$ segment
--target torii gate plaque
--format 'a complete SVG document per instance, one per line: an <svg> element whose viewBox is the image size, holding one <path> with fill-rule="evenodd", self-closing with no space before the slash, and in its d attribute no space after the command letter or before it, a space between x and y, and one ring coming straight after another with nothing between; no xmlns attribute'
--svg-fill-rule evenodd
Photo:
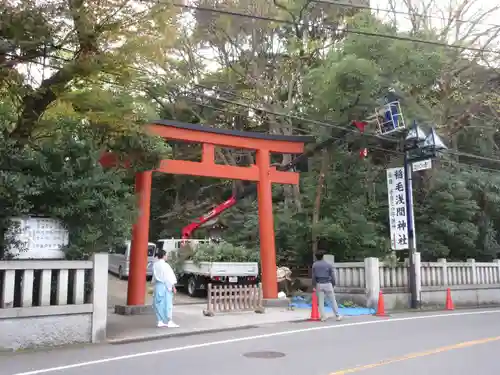
<svg viewBox="0 0 500 375"><path fill-rule="evenodd" d="M264 299L276 299L278 294L276 263L276 256L271 183L299 184L299 173L278 171L270 165L270 153L298 154L303 152L305 143L313 141L313 137L276 135L214 128L195 124L189 124L166 120L159 120L146 126L148 131L167 140L173 140L198 143L202 144L202 162L178 160L163 160L156 171L166 173L253 181L257 182L260 241L260 251L263 292ZM135 186L137 195L140 214L133 228L127 299L127 306L144 305L145 301L147 258L147 253L149 230L152 171L137 173ZM256 150L256 164L246 167L215 164L215 146ZM115 159L112 154L105 154L101 160L102 165L113 164Z"/></svg>

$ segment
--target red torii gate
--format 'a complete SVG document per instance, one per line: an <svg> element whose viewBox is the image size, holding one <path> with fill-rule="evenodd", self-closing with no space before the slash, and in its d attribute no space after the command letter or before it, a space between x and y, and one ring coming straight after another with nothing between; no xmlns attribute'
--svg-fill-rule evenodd
<svg viewBox="0 0 500 375"><path fill-rule="evenodd" d="M299 184L299 173L278 171L270 165L270 153L294 154L303 153L304 143L313 141L313 137L276 135L215 128L194 124L181 123L169 120L159 120L146 126L148 132L168 140L175 140L202 144L202 162L175 160L163 160L155 171L166 173L253 181L257 182L260 241L260 252L262 275L263 295L265 299L276 299L278 291L277 282L275 243L271 183ZM139 216L133 227L127 300L127 306L145 305L147 257L149 230L152 171L136 173L135 189L138 196ZM215 146L256 150L256 164L246 167L215 164ZM109 152L101 158L101 164L107 166L115 164L116 158Z"/></svg>

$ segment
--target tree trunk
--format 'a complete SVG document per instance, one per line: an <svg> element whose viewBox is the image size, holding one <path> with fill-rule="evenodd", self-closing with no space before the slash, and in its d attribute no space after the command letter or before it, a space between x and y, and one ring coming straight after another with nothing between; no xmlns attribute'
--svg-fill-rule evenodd
<svg viewBox="0 0 500 375"><path fill-rule="evenodd" d="M296 212L302 212L303 208L302 209L302 204L299 185L284 185L283 188L284 189L285 207L289 208L293 207ZM290 154L283 154L282 164L286 164L290 162L292 158Z"/></svg>
<svg viewBox="0 0 500 375"><path fill-rule="evenodd" d="M322 195L324 188L325 179L325 175L327 171L329 155L328 149L326 148L322 150L321 157L321 163L316 190L316 194L315 199L312 216L312 249L313 259L318 250L318 235L315 228L319 222L322 197Z"/></svg>
<svg viewBox="0 0 500 375"><path fill-rule="evenodd" d="M101 69L93 57L99 54L98 41L101 32L96 32L96 25L92 23L90 18L85 9L85 5L83 0L68 0L69 11L73 20L79 46L79 49L73 60L69 62L48 78L43 80L39 87L29 92L22 97L16 127L11 133L10 137L18 141L20 145L26 144L33 133L39 120L51 103L52 103L62 94L67 91L66 87L74 78L81 77L87 77Z"/></svg>

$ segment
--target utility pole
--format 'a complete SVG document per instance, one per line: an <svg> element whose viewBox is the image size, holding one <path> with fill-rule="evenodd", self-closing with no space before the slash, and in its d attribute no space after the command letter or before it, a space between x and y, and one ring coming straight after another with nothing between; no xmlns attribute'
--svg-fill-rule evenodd
<svg viewBox="0 0 500 375"><path fill-rule="evenodd" d="M432 159L437 157L439 152L447 148L437 134L434 128L432 128L430 134L426 135L424 131L414 122L412 126L406 134L404 142L404 163L405 177L408 236L409 270L409 282L411 298L410 303L411 308L416 309L420 307L420 299L418 295L417 286L415 262L416 244L416 238L414 218L413 189L413 172L424 170L432 168Z"/></svg>
<svg viewBox="0 0 500 375"><path fill-rule="evenodd" d="M411 163L408 159L407 153L405 151L404 160L406 196L406 208L408 232L408 242L409 250L408 248L409 270L409 283L411 299L410 302L410 306L413 310L419 308L419 300L417 292L416 277L416 271L414 262L416 249L415 243L416 239L414 228L414 216L413 199L412 174L413 172Z"/></svg>

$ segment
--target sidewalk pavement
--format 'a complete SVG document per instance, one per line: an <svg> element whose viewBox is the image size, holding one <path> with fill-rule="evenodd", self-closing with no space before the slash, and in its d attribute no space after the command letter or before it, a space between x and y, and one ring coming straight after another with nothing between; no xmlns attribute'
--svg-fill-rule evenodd
<svg viewBox="0 0 500 375"><path fill-rule="evenodd" d="M292 310L285 308L266 308L265 313L261 314L253 312L240 312L219 314L212 317L203 316L203 309L207 306L203 304L198 305L179 305L174 307L173 320L181 326L177 328L157 328L154 314L123 316L112 313L108 315L107 337L110 344L120 344L145 341L168 337L197 335L199 334L252 328L265 324L272 324L297 321L306 321L309 317L309 311L304 309Z"/></svg>

